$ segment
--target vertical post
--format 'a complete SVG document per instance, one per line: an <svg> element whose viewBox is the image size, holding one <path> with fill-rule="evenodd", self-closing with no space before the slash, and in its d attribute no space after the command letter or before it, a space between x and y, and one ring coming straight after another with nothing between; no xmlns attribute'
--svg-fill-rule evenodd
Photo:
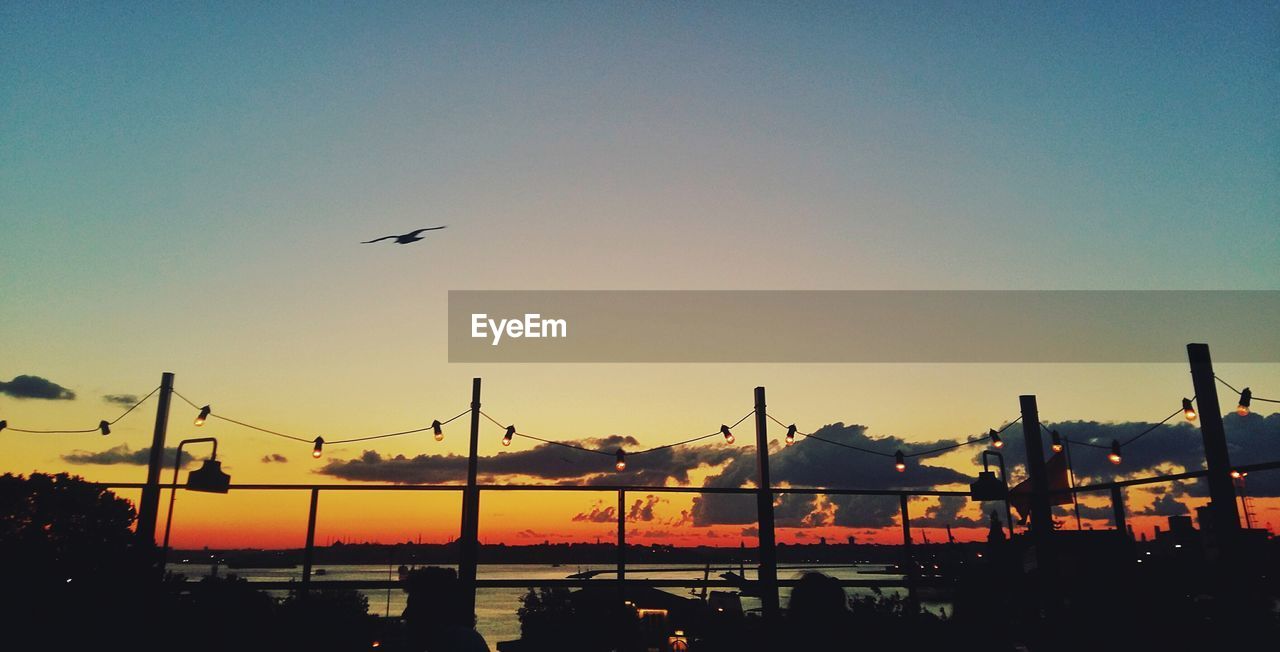
<svg viewBox="0 0 1280 652"><path fill-rule="evenodd" d="M1021 418L1027 461L1027 469L1031 480L1032 492L1030 529L1033 537L1039 545L1052 531L1052 525L1047 473L1043 452L1037 403L1035 395L1021 395L1020 400Z"/></svg>
<svg viewBox="0 0 1280 652"><path fill-rule="evenodd" d="M154 546L160 494L160 483L171 395L173 390L174 374L170 372L164 372L157 398L157 411L149 457L146 482L142 490L138 513L136 532L138 539Z"/></svg>
<svg viewBox="0 0 1280 652"><path fill-rule="evenodd" d="M1059 615L1057 592L1058 572L1052 548L1053 527L1046 467L1041 440L1037 401L1035 395L1021 395L1020 400L1021 416L1028 473L1032 484L1030 536L1034 548L1035 572L1034 584L1038 590L1042 613L1052 622L1057 622Z"/></svg>
<svg viewBox="0 0 1280 652"><path fill-rule="evenodd" d="M310 494L310 505L303 561L302 594L303 600L308 596L313 567L314 553L314 542L317 518L318 499L319 489L312 487Z"/></svg>
<svg viewBox="0 0 1280 652"><path fill-rule="evenodd" d="M479 492L477 486L478 441L480 418L481 378L474 378L471 406L471 420L468 465L467 485L463 495L461 534L459 540L459 576L463 589L463 613L469 615L474 613L476 598L476 580L478 557L478 538Z"/></svg>
<svg viewBox="0 0 1280 652"><path fill-rule="evenodd" d="M627 517L625 491L620 489L617 493L617 548L616 577L618 582L619 602L625 601L625 556L626 546L625 523Z"/></svg>
<svg viewBox="0 0 1280 652"><path fill-rule="evenodd" d="M1230 472L1230 465L1221 413L1209 349L1207 344L1192 343L1187 346L1196 404L1206 459L1210 497L1209 510L1212 517L1212 526L1215 532L1227 535L1239 529L1240 525L1235 492Z"/></svg>
<svg viewBox="0 0 1280 652"><path fill-rule="evenodd" d="M1075 519L1077 524L1077 531L1082 530L1082 525L1078 499L1078 494L1076 491L1076 483L1068 439L1063 441L1063 451L1065 454L1068 472Z"/></svg>
<svg viewBox="0 0 1280 652"><path fill-rule="evenodd" d="M758 580L765 622L774 622L778 616L779 606L775 528L773 505L774 499L771 487L768 453L766 396L764 387L755 387L755 411L758 470L758 483L757 492L759 559Z"/></svg>
<svg viewBox="0 0 1280 652"><path fill-rule="evenodd" d="M1123 533L1127 532L1126 515L1124 500L1123 488L1119 486L1113 486L1110 491L1113 514L1113 523L1116 530Z"/></svg>
<svg viewBox="0 0 1280 652"><path fill-rule="evenodd" d="M916 583L917 569L914 561L913 546L910 524L909 505L908 507L909 497L907 493L900 493L900 516L903 538L904 575L908 593L909 617L914 617L919 611L918 597L916 591Z"/></svg>

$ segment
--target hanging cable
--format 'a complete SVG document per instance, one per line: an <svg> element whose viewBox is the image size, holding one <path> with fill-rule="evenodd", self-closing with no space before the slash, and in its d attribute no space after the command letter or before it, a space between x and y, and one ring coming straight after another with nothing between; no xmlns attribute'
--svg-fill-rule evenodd
<svg viewBox="0 0 1280 652"><path fill-rule="evenodd" d="M988 434L981 437L921 451L914 451L910 453L903 453L903 457L915 457L926 456L962 447L981 443L991 439L993 434L997 437L1010 427L1020 421L1022 417L1018 417L997 430L991 429ZM879 456L890 457L895 457L897 453L888 453L828 439L809 433L793 430L795 426L786 424L771 415L765 415L772 421L781 427L788 429L788 438L797 435L810 439L814 439L828 444Z"/></svg>
<svg viewBox="0 0 1280 652"><path fill-rule="evenodd" d="M414 428L410 430L399 430L393 433L373 434L366 437L353 437L345 439L324 439L320 442L320 446L327 443L333 446L344 443L366 442L372 439L381 439L389 437L399 437L432 430L436 437L436 442L444 438L443 427L465 415L470 414L471 410L464 410L446 421L434 420L426 428ZM174 388L173 394L196 410L200 410L200 415L195 419L219 419L265 434L304 443L315 443L315 439L294 436L234 419L214 412L209 405L199 406ZM314 452L319 452L318 446Z"/></svg>
<svg viewBox="0 0 1280 652"><path fill-rule="evenodd" d="M1270 403L1280 403L1280 399L1265 398L1253 395L1249 387L1244 388L1244 390L1239 390L1221 378L1215 375L1214 378L1237 394L1243 397L1247 394L1249 399L1259 401ZM1248 408L1250 403L1242 401L1243 406Z"/></svg>
<svg viewBox="0 0 1280 652"><path fill-rule="evenodd" d="M100 420L99 424L92 428L76 430L59 429L55 430L41 430L10 427L6 421L0 421L0 431L7 429L16 432L31 434L83 434L99 432L103 435L110 435L110 426L114 425L152 397L159 391L161 387L157 387L149 393L134 403L118 416L111 420Z"/></svg>

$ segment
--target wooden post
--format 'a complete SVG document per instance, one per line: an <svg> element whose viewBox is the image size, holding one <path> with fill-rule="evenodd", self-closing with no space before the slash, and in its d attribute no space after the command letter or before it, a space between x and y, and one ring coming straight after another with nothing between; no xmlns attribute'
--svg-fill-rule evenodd
<svg viewBox="0 0 1280 652"><path fill-rule="evenodd" d="M1240 523L1234 486L1230 473L1231 469L1214 374L1208 345L1192 343L1187 346L1199 423L1204 447L1210 496L1209 510L1211 515L1213 531L1228 536L1239 529Z"/></svg>
<svg viewBox="0 0 1280 652"><path fill-rule="evenodd" d="M314 554L314 542L317 518L319 488L312 488L310 494L310 501L308 522L304 552L303 563L302 588L302 598L306 599L309 593L309 587L312 574Z"/></svg>
<svg viewBox="0 0 1280 652"><path fill-rule="evenodd" d="M1046 468L1043 452L1037 403L1035 395L1020 395L1021 418L1027 461L1027 468L1031 481L1032 491L1030 528L1033 539L1050 535L1053 529Z"/></svg>
<svg viewBox="0 0 1280 652"><path fill-rule="evenodd" d="M1122 533L1127 533L1126 514L1123 490L1121 486L1113 486L1110 491L1113 514L1113 522L1116 529Z"/></svg>
<svg viewBox="0 0 1280 652"><path fill-rule="evenodd" d="M779 610L775 525L768 454L766 396L764 387L755 387L755 410L758 475L757 499L759 556L758 584L760 592L765 622L776 622Z"/></svg>
<svg viewBox="0 0 1280 652"><path fill-rule="evenodd" d="M461 530L459 541L459 576L463 589L463 613L470 615L474 613L476 600L476 581L479 543L478 539L479 493L477 486L478 443L481 401L481 378L473 378L473 385L467 483L463 498Z"/></svg>
<svg viewBox="0 0 1280 652"><path fill-rule="evenodd" d="M136 533L139 539L151 545L155 545L155 533L158 517L158 507L160 496L160 483L170 404L174 381L174 373L164 371L157 397L157 411L149 457L146 482L142 490L138 511Z"/></svg>

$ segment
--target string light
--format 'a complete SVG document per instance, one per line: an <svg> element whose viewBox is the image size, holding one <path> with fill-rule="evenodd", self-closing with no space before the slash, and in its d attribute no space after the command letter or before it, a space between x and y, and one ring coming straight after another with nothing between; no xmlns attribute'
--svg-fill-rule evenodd
<svg viewBox="0 0 1280 652"><path fill-rule="evenodd" d="M797 426L794 424L787 426L787 432L785 438L785 442L787 446L792 446L795 442L795 438L797 431Z"/></svg>
<svg viewBox="0 0 1280 652"><path fill-rule="evenodd" d="M724 437L725 443L729 444L733 444L735 442L735 438L728 426L722 424L720 427L720 431Z"/></svg>
<svg viewBox="0 0 1280 652"><path fill-rule="evenodd" d="M1118 440L1113 440L1108 458L1111 463L1118 466L1122 461L1121 448Z"/></svg>
<svg viewBox="0 0 1280 652"><path fill-rule="evenodd" d="M1242 478L1246 474L1244 474L1238 470L1234 469L1230 472L1230 476L1234 479L1238 479Z"/></svg>
<svg viewBox="0 0 1280 652"><path fill-rule="evenodd" d="M899 450L894 453L895 467L898 472L905 472L906 468L905 459L903 452Z"/></svg>
<svg viewBox="0 0 1280 652"><path fill-rule="evenodd" d="M626 467L625 454L621 448L616 451L616 460L615 467L618 472L625 471Z"/></svg>
<svg viewBox="0 0 1280 652"><path fill-rule="evenodd" d="M1240 393L1239 402L1237 408L1237 414L1240 416L1247 416L1250 412L1250 406L1252 398L1252 393L1250 387L1245 387Z"/></svg>
<svg viewBox="0 0 1280 652"><path fill-rule="evenodd" d="M201 407L198 415L194 421L194 425L198 427L203 425L211 412L211 406L207 405Z"/></svg>
<svg viewBox="0 0 1280 652"><path fill-rule="evenodd" d="M510 446L513 438L516 432L515 425L511 425L506 428L506 430L502 440L502 446Z"/></svg>
<svg viewBox="0 0 1280 652"><path fill-rule="evenodd" d="M1051 440L1051 450L1056 453L1061 452L1064 447L1059 433L1055 430L1050 430Z"/></svg>
<svg viewBox="0 0 1280 652"><path fill-rule="evenodd" d="M991 442L991 446L998 449L1003 447L1004 443L999 434L996 430L990 428L988 436Z"/></svg>
<svg viewBox="0 0 1280 652"><path fill-rule="evenodd" d="M1192 403L1191 399L1185 398L1182 401L1182 412L1187 421L1195 421L1197 418L1197 413Z"/></svg>
<svg viewBox="0 0 1280 652"><path fill-rule="evenodd" d="M105 436L109 435L111 431L109 422L105 420L101 420L98 426L98 428L102 435Z"/></svg>
<svg viewBox="0 0 1280 652"><path fill-rule="evenodd" d="M312 455L313 458L320 458L322 454L322 449L325 442L322 437L317 436L314 441L314 445Z"/></svg>
<svg viewBox="0 0 1280 652"><path fill-rule="evenodd" d="M443 441L444 437L441 421L437 420L433 420L431 425L433 433L434 438L436 442Z"/></svg>

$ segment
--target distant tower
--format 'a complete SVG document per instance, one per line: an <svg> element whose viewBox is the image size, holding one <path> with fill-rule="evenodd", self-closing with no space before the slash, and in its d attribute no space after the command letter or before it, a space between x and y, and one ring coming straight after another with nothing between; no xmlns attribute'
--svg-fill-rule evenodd
<svg viewBox="0 0 1280 652"><path fill-rule="evenodd" d="M1006 539L1003 525L996 511L994 510L990 512L989 521L989 531L987 539L988 543L993 545L1003 543Z"/></svg>
<svg viewBox="0 0 1280 652"><path fill-rule="evenodd" d="M947 538L949 544L954 544L955 542L954 537L953 537L950 524L946 524L946 528Z"/></svg>

